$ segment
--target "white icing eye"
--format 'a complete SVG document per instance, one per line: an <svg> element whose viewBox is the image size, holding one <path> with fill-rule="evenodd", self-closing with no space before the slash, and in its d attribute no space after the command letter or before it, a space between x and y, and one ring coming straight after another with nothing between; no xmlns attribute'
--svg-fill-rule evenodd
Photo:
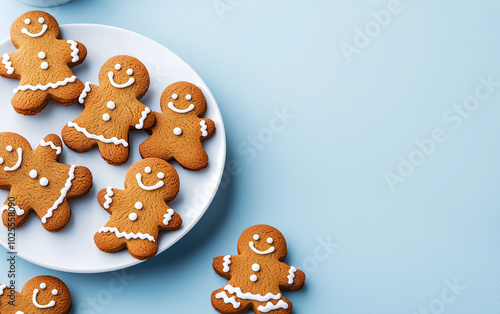
<svg viewBox="0 0 500 314"><path fill-rule="evenodd" d="M42 64L41 62L41 68L45 70L48 69L49 65L47 62L43 62Z"/></svg>
<svg viewBox="0 0 500 314"><path fill-rule="evenodd" d="M189 94L187 94L185 98L187 99L185 100L191 100L192 98L193 97Z"/></svg>
<svg viewBox="0 0 500 314"><path fill-rule="evenodd" d="M255 234L253 237L253 239L257 241L258 239L259 241L259 237L260 238L258 234Z"/></svg>
<svg viewBox="0 0 500 314"><path fill-rule="evenodd" d="M45 59L46 57L46 56L45 52L42 51L38 53L38 57L41 59Z"/></svg>
<svg viewBox="0 0 500 314"><path fill-rule="evenodd" d="M256 275L252 275L251 274L250 279L252 282L256 282L258 278L257 277Z"/></svg>
<svg viewBox="0 0 500 314"><path fill-rule="evenodd" d="M128 217L129 219L129 220L133 221L137 220L138 217L136 213L130 213Z"/></svg>
<svg viewBox="0 0 500 314"><path fill-rule="evenodd" d="M143 208L143 204L140 202L136 202L134 206L135 208L139 210Z"/></svg>
<svg viewBox="0 0 500 314"><path fill-rule="evenodd" d="M109 121L110 119L110 115L106 113L104 115L103 113L102 119L105 121Z"/></svg>
<svg viewBox="0 0 500 314"><path fill-rule="evenodd" d="M181 135L182 133L182 129L178 127L176 127L175 129L174 127L173 133L176 135Z"/></svg>
<svg viewBox="0 0 500 314"><path fill-rule="evenodd" d="M47 186L49 183L48 179L44 177L42 177L39 182L41 186Z"/></svg>
<svg viewBox="0 0 500 314"><path fill-rule="evenodd" d="M42 24L45 22L44 18L42 17L41 16L38 20L39 23Z"/></svg>
<svg viewBox="0 0 500 314"><path fill-rule="evenodd" d="M46 284L45 283L41 283L40 286L41 289L45 289L46 288Z"/></svg>
<svg viewBox="0 0 500 314"><path fill-rule="evenodd" d="M38 174L36 170L32 170L29 172L29 176L34 179L38 176Z"/></svg>
<svg viewBox="0 0 500 314"><path fill-rule="evenodd" d="M25 19L24 22L27 26L28 25L31 23L31 20L29 19Z"/></svg>
<svg viewBox="0 0 500 314"><path fill-rule="evenodd" d="M10 152L14 151L13 150L13 147L9 145L9 146L6 147L6 150Z"/></svg>
<svg viewBox="0 0 500 314"><path fill-rule="evenodd" d="M273 239L270 237L268 238L267 239L267 243L272 244L273 243Z"/></svg>
<svg viewBox="0 0 500 314"><path fill-rule="evenodd" d="M252 266L252 270L256 272L259 271L260 271L260 265L256 263L255 262Z"/></svg>
<svg viewBox="0 0 500 314"><path fill-rule="evenodd" d="M163 172L159 172L157 175L158 178L160 179L164 179L165 176Z"/></svg>
<svg viewBox="0 0 500 314"><path fill-rule="evenodd" d="M172 93L172 97L175 101L178 97L178 95L174 93L173 95Z"/></svg>
<svg viewBox="0 0 500 314"><path fill-rule="evenodd" d="M130 76L133 75L134 71L131 69L127 69L126 73Z"/></svg>
<svg viewBox="0 0 500 314"><path fill-rule="evenodd" d="M152 170L151 167L145 167L144 171L147 173L151 173Z"/></svg>
<svg viewBox="0 0 500 314"><path fill-rule="evenodd" d="M116 70L120 70L121 69L121 65L120 64L116 64L115 67Z"/></svg>
<svg viewBox="0 0 500 314"><path fill-rule="evenodd" d="M3 164L4 163L4 159L0 157L0 164Z"/></svg>
<svg viewBox="0 0 500 314"><path fill-rule="evenodd" d="M116 106L114 102L113 101L109 101L107 104L107 108L112 110L116 108Z"/></svg>
<svg viewBox="0 0 500 314"><path fill-rule="evenodd" d="M58 294L58 290L57 289L53 289L52 292L52 293L54 296Z"/></svg>

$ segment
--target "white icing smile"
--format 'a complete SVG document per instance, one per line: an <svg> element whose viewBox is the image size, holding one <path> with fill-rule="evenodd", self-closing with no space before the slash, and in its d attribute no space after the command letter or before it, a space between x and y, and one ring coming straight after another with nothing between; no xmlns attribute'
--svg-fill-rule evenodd
<svg viewBox="0 0 500 314"><path fill-rule="evenodd" d="M191 111L196 107L192 104L190 104L188 108L184 109L179 109L172 103L174 102L169 102L168 105L169 108L173 111L177 113L186 113Z"/></svg>
<svg viewBox="0 0 500 314"><path fill-rule="evenodd" d="M55 301L51 300L48 304L44 305L39 304L37 301L37 296L39 292L39 289L34 289L33 294L32 301L33 303L36 307L41 309L53 307L55 306ZM44 283L43 282L40 286L40 287L42 290L46 288L46 284ZM57 295L58 292L55 288L52 292L53 295Z"/></svg>
<svg viewBox="0 0 500 314"><path fill-rule="evenodd" d="M42 29L39 33L36 33L34 34L28 31L27 28L23 28L22 27L21 32L29 36L34 38L42 36L47 30L48 28L49 27L45 24L43 24Z"/></svg>
<svg viewBox="0 0 500 314"><path fill-rule="evenodd" d="M149 191L158 189L164 186L164 182L162 181L158 181L155 185L151 186L147 186L143 184L142 179L142 174L137 172L136 177L138 184L142 189L147 190Z"/></svg>
<svg viewBox="0 0 500 314"><path fill-rule="evenodd" d="M114 80L114 73L115 72L111 71L109 72L108 73L108 77L110 82L114 87L119 88L125 88L131 86L135 81L135 79L131 77L126 83L122 84L117 84Z"/></svg>
<svg viewBox="0 0 500 314"><path fill-rule="evenodd" d="M274 252L275 249L274 246L272 246L268 249L265 251L261 251L255 248L254 242L252 241L250 241L249 243L249 247L253 250L252 251L258 254L263 255L269 254Z"/></svg>
<svg viewBox="0 0 500 314"><path fill-rule="evenodd" d="M13 167L9 167L5 166L4 169L6 171L14 171L18 169L21 165L22 161L22 148L17 148L18 158L18 159L16 163Z"/></svg>

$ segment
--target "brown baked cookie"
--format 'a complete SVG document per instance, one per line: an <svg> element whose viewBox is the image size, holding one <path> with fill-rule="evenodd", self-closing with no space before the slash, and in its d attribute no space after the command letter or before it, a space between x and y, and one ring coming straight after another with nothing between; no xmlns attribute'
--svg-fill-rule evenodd
<svg viewBox="0 0 500 314"><path fill-rule="evenodd" d="M143 97L149 88L150 80L149 74L145 66L137 58L122 55L113 57L107 61L102 67L99 74L99 80L100 86L92 85L88 81L78 101L84 106L84 110L74 121L70 121L62 130L62 137L65 144L76 152L87 152L97 145L103 159L110 164L121 165L129 159L129 146L128 139L130 129L150 128L155 122L155 115L150 112L152 111L138 100Z"/></svg>
<svg viewBox="0 0 500 314"><path fill-rule="evenodd" d="M70 312L71 306L71 294L67 287L62 281L55 277L49 276L37 276L28 281L22 289L22 292L18 292L10 288L4 284L0 284L0 313L25 314L65 314Z"/></svg>
<svg viewBox="0 0 500 314"><path fill-rule="evenodd" d="M10 189L10 193L1 210L3 224L10 228L17 228L24 224L33 210L41 220L44 228L49 231L60 231L68 222L72 213L67 199L72 199L82 197L88 193L92 186L92 175L89 169L85 167L62 164L58 162L63 149L60 138L54 134L47 135L40 143L36 149L32 150L30 143L23 137L15 133L5 132L0 134L0 189Z"/></svg>
<svg viewBox="0 0 500 314"><path fill-rule="evenodd" d="M100 191L97 197L99 202L106 211L111 214L109 221L94 235L94 240L98 248L104 252L113 253L128 248L130 254L134 257L142 260L150 258L156 255L158 248L158 235L161 230L178 230L183 222L179 215L165 203L173 200L177 196L179 189L179 178L175 169L166 161L156 158L149 158L137 162L128 170L125 180L125 191L109 187Z"/></svg>
<svg viewBox="0 0 500 314"><path fill-rule="evenodd" d="M203 147L201 142L211 137L215 132L215 125L213 121L205 118L200 118L206 113L206 101L201 89L193 84L186 82L175 82L167 87L164 91L160 100L162 111L161 113L155 112L156 119L156 123L149 131L153 133L150 138L146 139L139 147L142 158L154 157L163 159L167 161L174 159L184 168L190 170L200 170L204 168L208 165L209 158Z"/></svg>
<svg viewBox="0 0 500 314"><path fill-rule="evenodd" d="M23 14L13 22L10 32L10 38L17 50L9 54L5 53L1 56L0 75L7 78L20 79L19 85L14 91L14 96L11 102L16 112L25 115L34 115L42 111L50 100L65 106L76 104L80 94L84 87L83 83L73 74L70 68L80 64L86 59L87 51L84 45L72 40L62 40L58 23L50 14L40 11L32 11Z"/></svg>
<svg viewBox="0 0 500 314"><path fill-rule="evenodd" d="M303 287L305 280L305 275L302 271L283 263L287 253L287 245L285 239L279 230L267 225L255 225L245 230L239 238L237 247L238 255L232 256L228 255L214 258L213 267L217 274L230 280L226 286L213 292L211 296L211 301L214 308L221 313L227 314L232 313L243 313L250 309L257 313L270 313L277 314L292 313L292 303L281 295L281 290L297 290Z"/></svg>

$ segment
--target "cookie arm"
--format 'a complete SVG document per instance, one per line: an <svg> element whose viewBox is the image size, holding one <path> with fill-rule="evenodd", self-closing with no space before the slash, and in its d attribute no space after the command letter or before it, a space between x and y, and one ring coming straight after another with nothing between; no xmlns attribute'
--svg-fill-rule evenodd
<svg viewBox="0 0 500 314"><path fill-rule="evenodd" d="M69 45L68 57L69 59L68 65L69 67L73 67L82 63L85 59L87 55L87 50L85 46L81 43L77 41L70 40L66 40L66 45Z"/></svg>
<svg viewBox="0 0 500 314"><path fill-rule="evenodd" d="M103 189L98 192L97 199L98 201L105 210L110 214L112 214L112 213L115 203L114 203L117 198L117 194L118 194L122 191L110 187L106 187L108 188Z"/></svg>
<svg viewBox="0 0 500 314"><path fill-rule="evenodd" d="M280 266L279 283L280 288L284 290L296 290L300 289L304 286L305 280L305 273L300 270L292 266L290 266L284 263L280 262Z"/></svg>
<svg viewBox="0 0 500 314"><path fill-rule="evenodd" d="M179 230L182 224L182 219L178 213L176 212L171 208L166 207L165 211L161 213L160 220L161 231L162 230Z"/></svg>
<svg viewBox="0 0 500 314"><path fill-rule="evenodd" d="M0 55L0 62L1 60L0 69L0 76L7 78L15 79L19 79L20 77L18 70L16 70L15 64L16 52L12 52L14 53L8 54L6 53L2 55Z"/></svg>
<svg viewBox="0 0 500 314"><path fill-rule="evenodd" d="M24 224L30 213L32 207L27 204L21 199L15 197L18 195L15 188L11 188L9 196L0 210L2 221L5 227L10 228L16 228Z"/></svg>
<svg viewBox="0 0 500 314"><path fill-rule="evenodd" d="M152 127L155 123L156 118L154 113L150 108L139 102L138 110L134 116L135 126L134 124L135 129L148 129Z"/></svg>
<svg viewBox="0 0 500 314"><path fill-rule="evenodd" d="M57 135L53 134L49 134L42 139L39 144L37 148L35 149L34 154L39 158L50 159L58 161L61 155L63 148L61 140Z"/></svg>
<svg viewBox="0 0 500 314"><path fill-rule="evenodd" d="M215 257L213 260L213 265L212 263L213 268L218 275L227 279L231 279L232 273L232 269L231 265L234 261L235 256L225 255L227 256L223 256Z"/></svg>
<svg viewBox="0 0 500 314"><path fill-rule="evenodd" d="M200 139L203 140L210 138L215 132L215 124L212 120L208 119L200 119L199 126L200 124Z"/></svg>

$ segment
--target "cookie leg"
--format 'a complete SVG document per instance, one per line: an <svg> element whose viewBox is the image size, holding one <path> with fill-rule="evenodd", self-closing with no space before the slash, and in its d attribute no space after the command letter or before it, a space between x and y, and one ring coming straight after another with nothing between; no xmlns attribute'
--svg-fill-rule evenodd
<svg viewBox="0 0 500 314"><path fill-rule="evenodd" d="M280 300L270 300L266 302L258 303L257 302L253 304L255 314L269 313L274 314L290 314L292 311L293 306L291 302L284 297L282 296Z"/></svg>
<svg viewBox="0 0 500 314"><path fill-rule="evenodd" d="M199 148L191 151L187 151L181 154L176 154L174 158L182 167L186 169L195 171L204 169L208 164L209 159L207 154L200 143Z"/></svg>
<svg viewBox="0 0 500 314"><path fill-rule="evenodd" d="M84 134L78 131L74 128L67 125L65 125L62 131L61 135L64 142L69 148L77 152L85 152L90 151L93 147L97 146L97 141L92 139L87 138Z"/></svg>
<svg viewBox="0 0 500 314"><path fill-rule="evenodd" d="M40 218L42 222L43 227L50 232L54 232L59 231L64 228L69 221L71 214L70 206L66 200L65 200L54 209L53 208L54 205L48 209L40 210L35 209Z"/></svg>
<svg viewBox="0 0 500 314"><path fill-rule="evenodd" d="M148 259L154 257L158 251L158 247L156 242L150 241L146 239L142 240L143 239L132 239L127 241L127 245L129 252L134 258L142 260Z"/></svg>
<svg viewBox="0 0 500 314"><path fill-rule="evenodd" d="M90 190L92 186L92 181L93 179L92 174L88 168L81 166L76 166L74 172L74 178L71 183L72 183L71 187L67 194L68 199L78 198L86 195Z"/></svg>
<svg viewBox="0 0 500 314"><path fill-rule="evenodd" d="M78 99L83 90L85 86L81 81L77 79L74 83L69 83L64 86L60 86L50 91L51 96L51 100L64 106L72 105L78 103Z"/></svg>
<svg viewBox="0 0 500 314"><path fill-rule="evenodd" d="M124 146L120 144L116 145L112 143L105 143L99 142L98 145L100 153L103 159L108 163L114 165L121 165L127 162L129 157L129 148Z"/></svg>
<svg viewBox="0 0 500 314"><path fill-rule="evenodd" d="M19 91L15 93L11 101L12 104L16 112L25 115L34 115L42 111L46 106L48 102L48 95L47 91L38 90L34 91L30 90L24 91Z"/></svg>
<svg viewBox="0 0 500 314"><path fill-rule="evenodd" d="M226 314L240 314L246 312L250 308L251 304L246 300L240 299L234 295L229 294L227 291L222 288L217 290L212 293L211 298L212 305L218 312Z"/></svg>
<svg viewBox="0 0 500 314"><path fill-rule="evenodd" d="M9 202L7 200L1 208L2 216L2 221L4 225L9 228L17 228L23 225L26 221L29 216L30 211L24 208L23 208L22 204L18 204L18 202L13 202L16 204L13 206L9 206Z"/></svg>
<svg viewBox="0 0 500 314"><path fill-rule="evenodd" d="M117 252L124 249L126 247L126 243L124 238L117 238L114 233L102 233L96 232L94 236L94 241L96 245L100 250L108 253L112 253Z"/></svg>

